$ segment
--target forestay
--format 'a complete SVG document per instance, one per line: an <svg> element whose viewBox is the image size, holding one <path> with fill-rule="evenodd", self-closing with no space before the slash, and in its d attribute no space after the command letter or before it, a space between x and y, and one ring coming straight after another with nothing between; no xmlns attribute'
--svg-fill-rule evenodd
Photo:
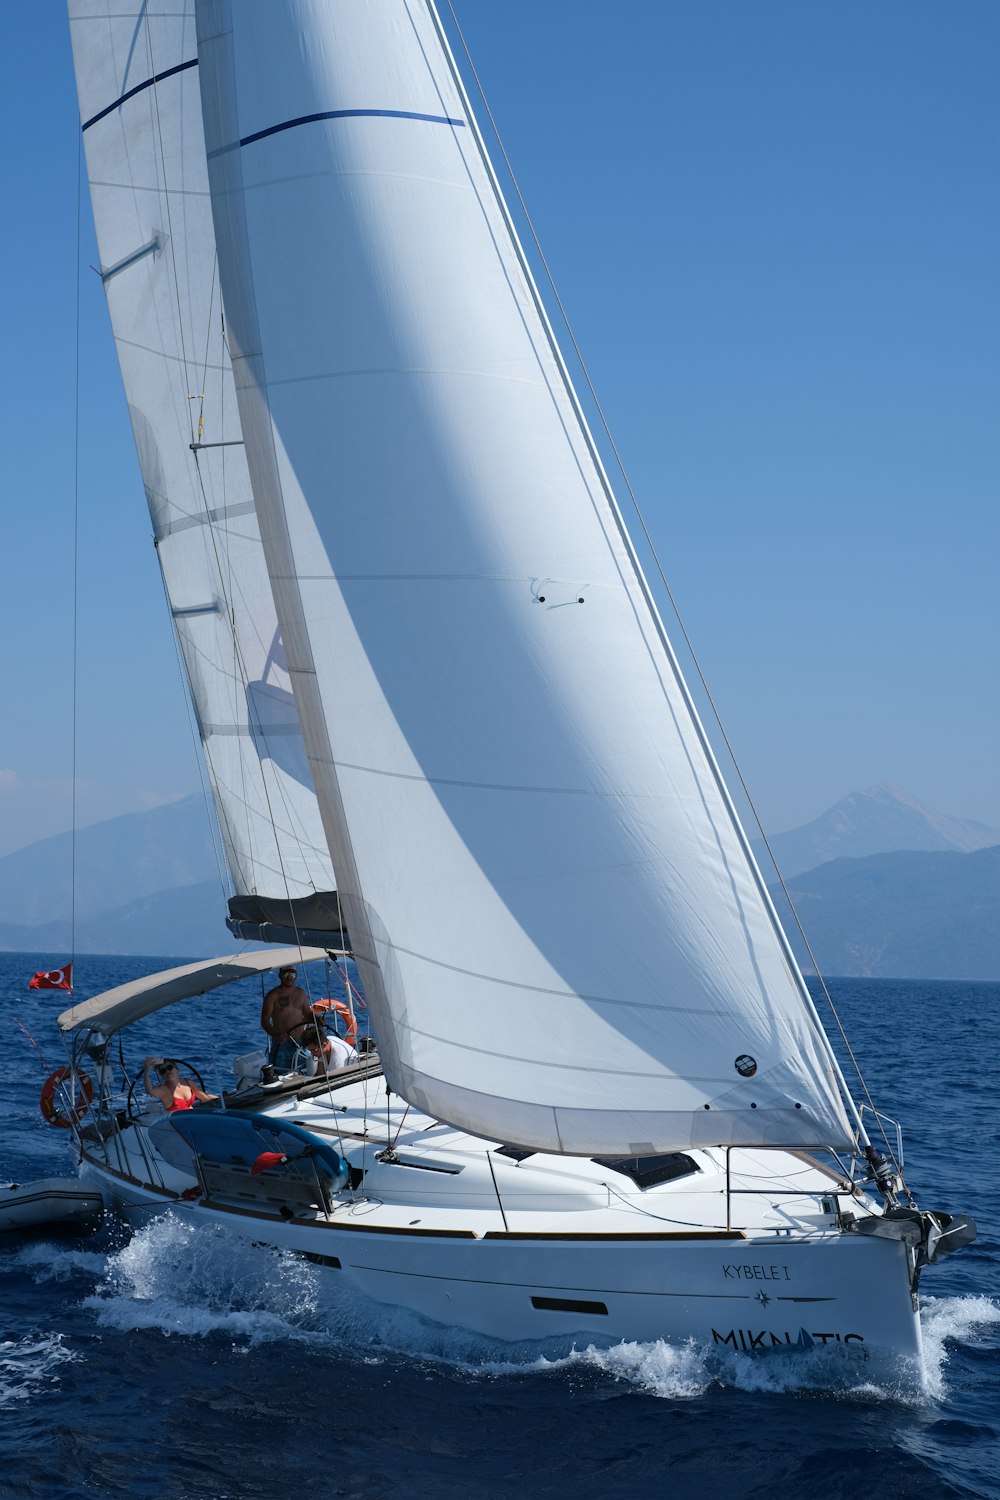
<svg viewBox="0 0 1000 1500"><path fill-rule="evenodd" d="M229 868L238 894L307 902L314 892L332 892L334 881L294 703L255 516L223 323L201 119L193 4L186 0L70 0L71 27L88 171L104 283L159 557L212 783Z"/></svg>
<svg viewBox="0 0 1000 1500"><path fill-rule="evenodd" d="M250 470L275 597L342 898L391 1086L419 1108L489 1138L574 1153L645 1153L711 1143L848 1143L851 1134L830 1049L775 921L659 624L510 225L434 11L424 0L198 0L200 77L220 266Z"/></svg>

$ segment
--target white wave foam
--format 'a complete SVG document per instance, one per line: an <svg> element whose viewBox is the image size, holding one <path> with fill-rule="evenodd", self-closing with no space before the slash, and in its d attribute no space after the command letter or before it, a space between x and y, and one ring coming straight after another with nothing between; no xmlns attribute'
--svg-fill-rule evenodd
<svg viewBox="0 0 1000 1500"><path fill-rule="evenodd" d="M784 1393L819 1390L850 1400L888 1401L909 1406L940 1401L946 1393L945 1374L949 1360L949 1344L1000 1338L1000 1305L984 1295L925 1300L921 1316L923 1357L918 1368L909 1359L900 1359L894 1367L881 1360L870 1375L865 1363L853 1363L837 1348L782 1351L751 1359L725 1350L690 1345L678 1347L661 1343L623 1344L604 1350L591 1347L572 1355L566 1363L586 1364L647 1392L671 1400L701 1395L713 1383L743 1391Z"/></svg>
<svg viewBox="0 0 1000 1500"><path fill-rule="evenodd" d="M293 1256L277 1255L265 1247L257 1248L227 1234L225 1230L195 1225L167 1212L136 1233L125 1247L107 1258L103 1282L85 1302L103 1325L125 1330L149 1326L197 1337L222 1331L255 1343L310 1331L316 1316L313 1267ZM280 1274L275 1274L275 1259L281 1261Z"/></svg>
<svg viewBox="0 0 1000 1500"><path fill-rule="evenodd" d="M690 1399L702 1395L715 1381L705 1349L693 1343L676 1346L657 1340L647 1343L622 1343L603 1349L592 1345L582 1350L576 1350L561 1360L538 1359L535 1369L543 1370L589 1368L653 1395L672 1400Z"/></svg>
<svg viewBox="0 0 1000 1500"><path fill-rule="evenodd" d="M0 1342L0 1409L30 1398L43 1385L56 1379L56 1369L77 1356L63 1344L61 1334L53 1333L19 1340Z"/></svg>
<svg viewBox="0 0 1000 1500"><path fill-rule="evenodd" d="M95 1252L61 1247L54 1242L38 1241L25 1246L11 1258L10 1264L30 1274L36 1282L67 1279L81 1272L97 1276L103 1275L107 1265L107 1255Z"/></svg>
<svg viewBox="0 0 1000 1500"><path fill-rule="evenodd" d="M883 1400L910 1405L941 1397L948 1342L968 1339L984 1329L1000 1327L1000 1308L984 1296L928 1301L923 1315L924 1357L921 1368L856 1360L839 1347L786 1350L750 1357L717 1346L673 1345L660 1340L578 1348L566 1354L556 1341L515 1345L430 1322L407 1310L378 1303L347 1289L338 1276L295 1255L248 1242L221 1226L209 1228L168 1212L140 1229L124 1248L105 1257L39 1245L23 1253L37 1274L56 1276L82 1270L98 1273L98 1286L85 1303L105 1326L123 1330L149 1328L196 1337L222 1333L247 1346L282 1339L310 1342L362 1359L416 1358L478 1378L553 1375L586 1369L666 1400L689 1400L716 1386L747 1392L793 1393L820 1390L848 1400Z"/></svg>
<svg viewBox="0 0 1000 1500"><path fill-rule="evenodd" d="M988 1296L972 1296L925 1299L921 1312L921 1324L924 1350L923 1369L924 1388L931 1399L940 1400L946 1392L946 1372L950 1356L948 1343L980 1342L985 1338L996 1340L1000 1331L1000 1306Z"/></svg>
<svg viewBox="0 0 1000 1500"><path fill-rule="evenodd" d="M916 1384L912 1372L901 1372L898 1383L882 1384L871 1377L867 1363L836 1347L768 1351L760 1355L747 1356L716 1345L704 1346L692 1341L677 1346L658 1339L649 1343L625 1342L606 1348L587 1346L558 1361L539 1360L537 1368L587 1367L663 1400L687 1400L701 1396L712 1386L746 1392L782 1394L816 1391L846 1399L895 1399Z"/></svg>
<svg viewBox="0 0 1000 1500"><path fill-rule="evenodd" d="M224 1333L250 1345L284 1338L334 1346L337 1350L365 1358L401 1354L471 1368L482 1367L508 1347L463 1331L444 1328L406 1310L381 1304L346 1288L335 1274L292 1253L250 1243L221 1226L208 1227L167 1212L140 1229L123 1249L101 1258L99 1284L84 1303L104 1326L125 1330L156 1327L167 1333L194 1336ZM537 1357L538 1346L532 1346L530 1358Z"/></svg>

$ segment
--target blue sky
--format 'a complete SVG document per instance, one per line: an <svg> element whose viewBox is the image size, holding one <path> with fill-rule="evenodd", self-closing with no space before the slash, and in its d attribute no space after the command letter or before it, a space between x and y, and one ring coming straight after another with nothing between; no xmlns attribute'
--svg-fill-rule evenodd
<svg viewBox="0 0 1000 1500"><path fill-rule="evenodd" d="M989 0L950 5L897 0L824 6L769 0L460 0L458 13L532 215L681 610L768 831L796 826L851 790L892 779L937 809L1000 826L998 534L1000 347L1000 8ZM69 826L72 759L72 618L78 118L63 5L47 0L0 13L0 106L4 124L7 230L0 242L5 300L0 446L4 500L2 620L5 712L0 721L0 853ZM197 788L199 776L99 281L87 267L97 259L84 197L81 290L78 798L80 822L152 805Z"/></svg>

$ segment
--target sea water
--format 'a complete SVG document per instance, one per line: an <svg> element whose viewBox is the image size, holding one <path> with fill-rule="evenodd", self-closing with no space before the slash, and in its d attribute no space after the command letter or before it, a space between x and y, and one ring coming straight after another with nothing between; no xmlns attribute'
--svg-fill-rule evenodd
<svg viewBox="0 0 1000 1500"><path fill-rule="evenodd" d="M877 1106L905 1123L906 1175L921 1205L972 1213L981 1233L976 1244L923 1274L923 1371L872 1380L816 1350L753 1360L724 1349L633 1342L608 1349L516 1346L448 1330L348 1293L329 1270L189 1224L167 1212L130 1232L113 1220L89 1237L50 1233L0 1239L0 1496L52 1500L121 1496L184 1500L277 1500L287 1497L572 1497L654 1497L739 1500L783 1494L897 1497L1000 1496L1000 1288L997 1246L997 1057L1000 1052L1000 985L843 980L830 987ZM0 955L0 989L6 1021L0 1182L73 1172L65 1134L43 1123L36 1104L43 1068L16 1015L53 1066L63 1061L54 1021L67 996L25 990L29 975L64 955ZM153 1016L125 1035L125 1060L134 1073L147 1053L170 1053L201 1069L210 1091L229 1081L215 1066L257 1047L261 984L247 981ZM83 957L76 963L77 999L167 964L161 960Z"/></svg>

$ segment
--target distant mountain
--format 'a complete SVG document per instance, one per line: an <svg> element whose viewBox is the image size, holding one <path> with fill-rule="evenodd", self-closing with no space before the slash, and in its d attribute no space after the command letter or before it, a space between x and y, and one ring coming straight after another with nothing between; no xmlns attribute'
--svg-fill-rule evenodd
<svg viewBox="0 0 1000 1500"><path fill-rule="evenodd" d="M191 958L210 957L236 950L239 946L224 926L224 904L218 878L213 881L178 887L148 895L116 909L77 919L76 952L145 956L183 954ZM0 950L49 954L53 963L70 955L70 921L62 919L40 924L0 923Z"/></svg>
<svg viewBox="0 0 1000 1500"><path fill-rule="evenodd" d="M129 903L173 888L210 881L217 868L204 798L196 795L142 813L128 814L78 830L76 837L76 913L78 922L113 911ZM0 923L31 924L68 920L71 914L72 836L67 833L47 838L0 858ZM128 948L90 951L154 952Z"/></svg>
<svg viewBox="0 0 1000 1500"><path fill-rule="evenodd" d="M930 811L896 787L885 786L850 795L814 822L773 839L776 854L823 972L841 975L880 975L904 978L1000 978L1000 833ZM77 952L214 956L236 946L224 927L224 905L203 800L191 797L146 813L127 815L81 830L77 836ZM50 954L53 964L70 953L70 836L60 834L0 859L0 950Z"/></svg>
<svg viewBox="0 0 1000 1500"><path fill-rule="evenodd" d="M1000 979L1000 845L968 853L944 852L898 852L855 859L835 859L789 881L791 896L822 973L832 975L932 979ZM781 892L772 888L779 914L804 966L809 965Z"/></svg>
<svg viewBox="0 0 1000 1500"><path fill-rule="evenodd" d="M968 852L1000 844L1000 832L979 823L952 818L925 807L903 789L891 784L885 784L849 795L813 821L791 831L771 836L769 841L779 869L786 880L837 858L857 858L906 850ZM754 851L768 880L774 874L762 844L754 840Z"/></svg>

